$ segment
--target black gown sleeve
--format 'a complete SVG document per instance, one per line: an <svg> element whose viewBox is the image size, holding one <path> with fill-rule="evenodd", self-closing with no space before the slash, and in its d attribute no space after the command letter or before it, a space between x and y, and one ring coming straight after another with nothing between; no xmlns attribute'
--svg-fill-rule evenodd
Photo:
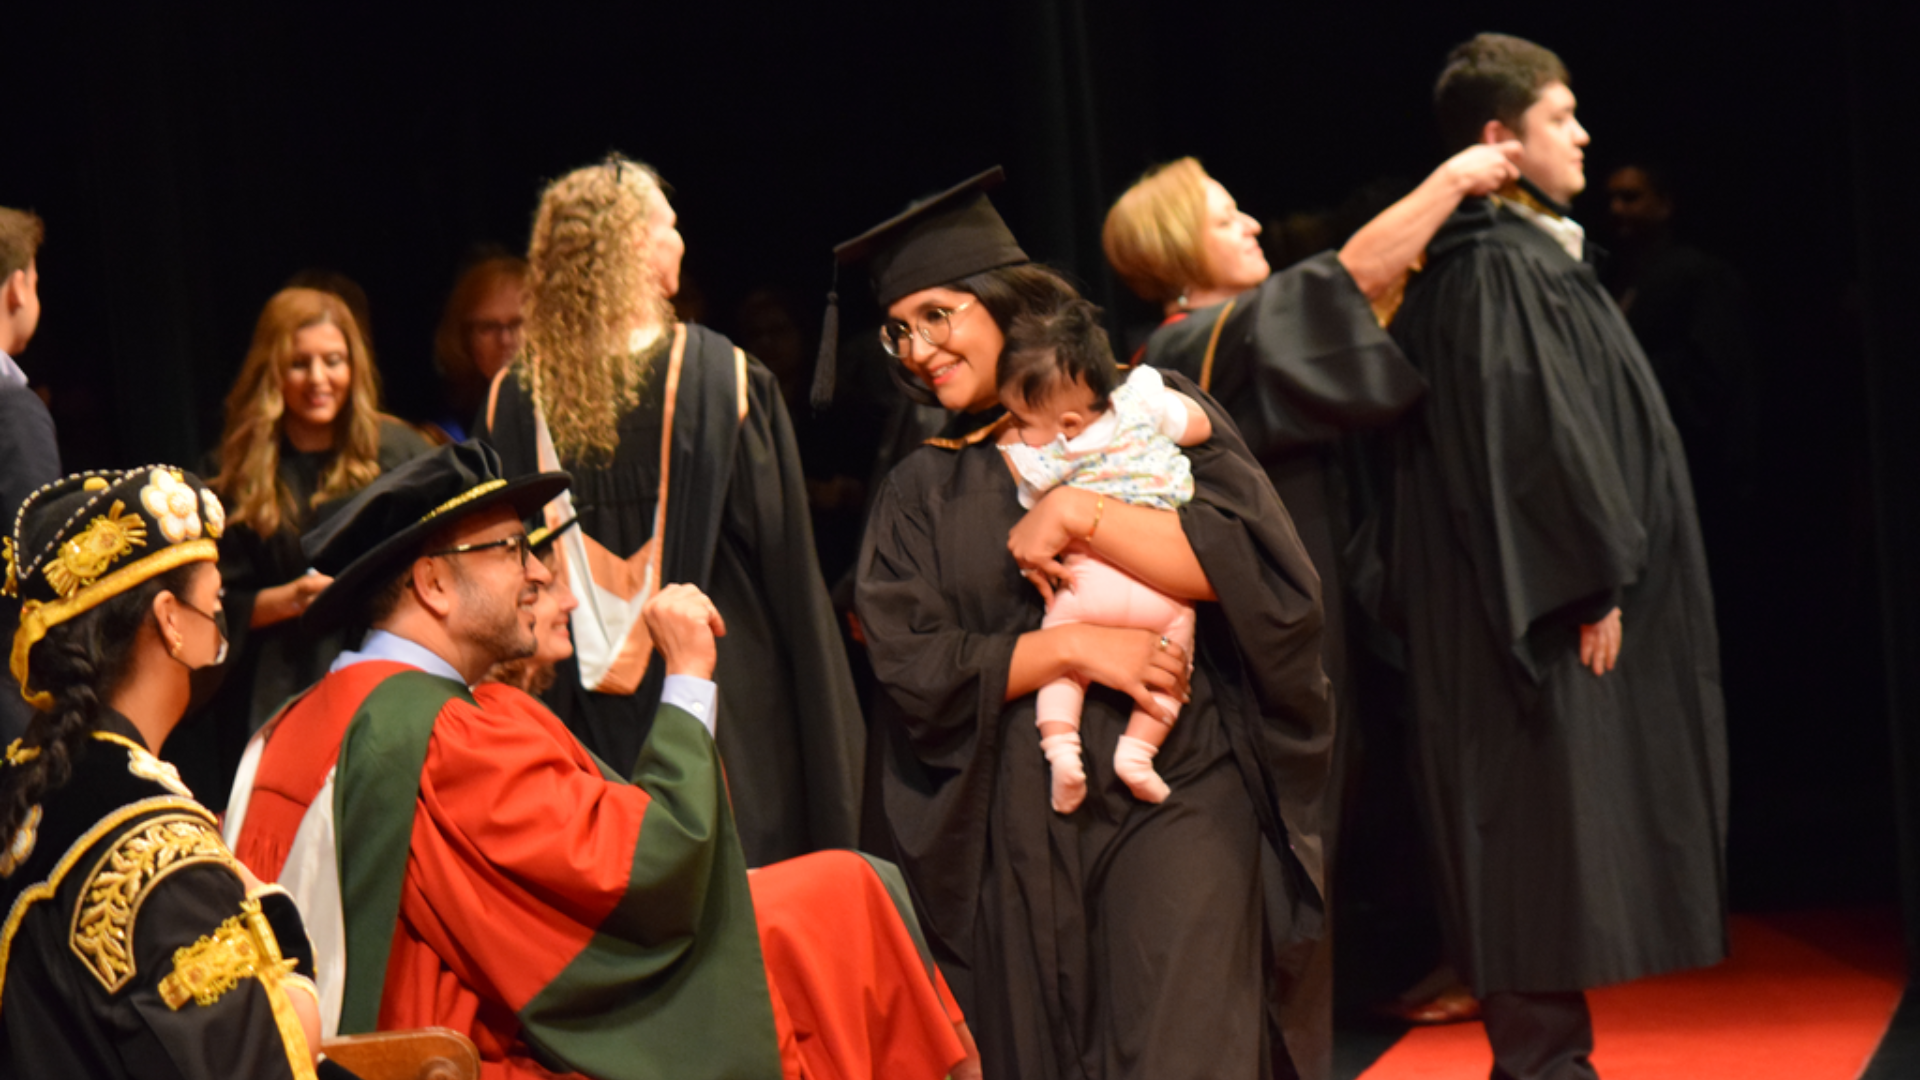
<svg viewBox="0 0 1920 1080"><path fill-rule="evenodd" d="M1417 310L1404 311L1394 328L1412 354L1421 356L1433 389L1423 414L1457 541L1468 551L1487 616L1525 663L1527 634L1542 619L1589 621L1638 578L1646 563L1648 542L1588 376L1581 352L1594 353L1565 314L1573 304L1561 283L1532 264L1536 256L1507 243L1478 243L1456 253L1419 285ZM1421 543L1447 543L1446 537L1425 537Z"/></svg>
<svg viewBox="0 0 1920 1080"><path fill-rule="evenodd" d="M1290 518L1266 476L1215 401L1175 374L1168 385L1199 400L1214 425L1214 438L1186 451L1195 476L1195 497L1180 513L1182 526L1219 601L1199 606L1202 661L1223 668L1223 714L1264 825L1282 846L1290 846L1316 887L1324 883L1320 844L1322 804L1333 747L1334 712L1331 688L1320 661L1323 621L1319 578Z"/></svg>
<svg viewBox="0 0 1920 1080"><path fill-rule="evenodd" d="M797 772L804 780L808 835L814 848L851 847L857 843L865 726L833 608L820 574L811 528L804 476L791 421L772 375L756 362L748 362L748 413L739 427L724 527L725 546L752 564L744 576L758 585L755 601L765 612L767 629L777 639L763 655L786 657L801 765ZM734 728L722 720L723 753L729 735L752 732L752 727ZM770 684L775 673L761 672L755 679ZM742 762L747 755L729 754L730 762Z"/></svg>
<svg viewBox="0 0 1920 1080"><path fill-rule="evenodd" d="M245 893L243 882L228 868L216 863L186 866L158 882L140 905L134 930L134 949L140 978L124 991L136 1034L122 1056L130 1076L194 1080L239 1077L312 1077L312 1055L296 1025L291 1036L283 1031L266 986L259 978L243 978L208 1005L191 999L176 1009L163 998L160 982L175 969L175 951L194 945L229 920L240 916ZM305 991L283 983L278 993L297 994Z"/></svg>
<svg viewBox="0 0 1920 1080"><path fill-rule="evenodd" d="M980 634L964 629L941 585L937 523L921 493L902 490L902 466L887 478L873 506L861 561L856 601L876 675L900 709L916 757L933 766L958 769L975 756L975 739L990 729L1004 705L1010 663L1019 634Z"/></svg>
<svg viewBox="0 0 1920 1080"><path fill-rule="evenodd" d="M998 576L997 593L1003 598L1025 588L1003 546L954 521L985 513L979 498L1013 499L1011 480L1000 493L966 492L966 454L927 448L909 455L883 482L872 508L858 566L856 602L876 679L884 689L874 700L873 737L886 740L877 757L884 772L881 788L891 841L901 861L921 869L911 878L916 898L945 959L968 958L988 853L986 824L995 804L1010 664L1019 635L1039 626L1040 604L1022 605L1010 621L993 596L976 596L949 581L969 581L975 589ZM964 620L959 606L974 605ZM992 468L1004 470L995 453Z"/></svg>
<svg viewBox="0 0 1920 1080"><path fill-rule="evenodd" d="M1333 441L1348 431L1388 424L1408 410L1424 394L1426 384L1376 318L1366 298L1331 251L1270 276L1263 284L1235 298L1230 310L1219 304L1159 330L1149 342L1145 362L1201 381L1208 343L1219 326L1208 391L1226 407L1256 458L1263 461L1304 446Z"/></svg>

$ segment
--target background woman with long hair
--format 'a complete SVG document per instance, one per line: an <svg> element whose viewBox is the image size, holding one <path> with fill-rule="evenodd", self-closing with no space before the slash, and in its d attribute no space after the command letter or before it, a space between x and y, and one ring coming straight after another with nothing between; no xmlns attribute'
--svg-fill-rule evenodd
<svg viewBox="0 0 1920 1080"><path fill-rule="evenodd" d="M322 675L341 645L337 636L303 632L297 617L331 579L309 571L298 542L303 532L335 505L385 471L428 451L428 443L405 423L380 411L380 379L347 303L331 293L295 287L274 294L261 312L246 359L226 402L226 421L212 484L229 506L230 526L220 542L224 597L234 635L232 657L197 686L197 699L212 695L167 755L209 805L222 809L245 742L278 706Z"/></svg>
<svg viewBox="0 0 1920 1080"><path fill-rule="evenodd" d="M24 601L10 661L22 693L36 709L25 735L8 746L0 766L0 909L10 912L0 935L0 1067L6 1075L118 1077L314 1077L319 1028L310 948L293 902L248 874L222 843L214 815L193 799L172 767L155 758L187 709L192 672L218 665L227 652L216 544L224 525L221 503L197 477L167 466L69 476L31 495L5 544L6 591Z"/></svg>
<svg viewBox="0 0 1920 1080"><path fill-rule="evenodd" d="M572 617L575 656L563 662L546 701L584 743L622 773L630 771L649 730L663 675L637 613L646 597L666 582L694 584L713 599L731 631L720 643L715 680L732 721L718 727L742 843L752 866L856 842L864 727L835 618L815 557L803 476L791 424L775 376L722 335L673 315L684 245L658 176L644 164L615 156L555 180L542 195L531 236L526 350L494 383L482 432L498 449L510 476L561 468L573 476L572 489L547 510L553 523L577 511L581 525L559 541L569 579L582 602Z"/></svg>

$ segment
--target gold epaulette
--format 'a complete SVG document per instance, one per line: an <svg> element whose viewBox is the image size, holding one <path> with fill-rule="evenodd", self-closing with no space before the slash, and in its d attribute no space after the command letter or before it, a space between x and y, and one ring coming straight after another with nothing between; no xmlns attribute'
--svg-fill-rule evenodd
<svg viewBox="0 0 1920 1080"><path fill-rule="evenodd" d="M134 934L140 907L153 888L171 873L194 864L224 864L240 875L239 866L213 827L201 816L170 812L142 822L120 837L96 863L83 885L71 926L69 946L109 994L122 990L135 975Z"/></svg>

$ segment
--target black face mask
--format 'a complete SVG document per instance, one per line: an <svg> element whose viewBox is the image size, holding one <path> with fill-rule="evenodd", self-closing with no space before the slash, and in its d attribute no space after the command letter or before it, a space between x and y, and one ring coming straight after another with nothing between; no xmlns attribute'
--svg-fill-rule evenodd
<svg viewBox="0 0 1920 1080"><path fill-rule="evenodd" d="M224 663L229 653L229 640L224 609L210 614L199 609L183 600L179 600L180 606L212 622L219 637L220 643L216 658L206 667L218 667Z"/></svg>

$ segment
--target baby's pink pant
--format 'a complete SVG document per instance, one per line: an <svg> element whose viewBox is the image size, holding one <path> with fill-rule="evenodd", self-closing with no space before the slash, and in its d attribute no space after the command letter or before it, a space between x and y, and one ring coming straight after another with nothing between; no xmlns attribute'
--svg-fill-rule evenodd
<svg viewBox="0 0 1920 1080"><path fill-rule="evenodd" d="M1191 655L1195 621L1194 606L1158 591L1075 545L1062 559L1069 572L1071 589L1057 592L1043 620L1043 627L1080 623L1104 626L1155 630ZM1036 722L1061 721L1078 729L1086 690L1086 681L1075 675L1052 681L1037 691ZM1157 702L1176 715L1182 704L1170 695L1154 694ZM1132 721L1148 715L1136 709Z"/></svg>

